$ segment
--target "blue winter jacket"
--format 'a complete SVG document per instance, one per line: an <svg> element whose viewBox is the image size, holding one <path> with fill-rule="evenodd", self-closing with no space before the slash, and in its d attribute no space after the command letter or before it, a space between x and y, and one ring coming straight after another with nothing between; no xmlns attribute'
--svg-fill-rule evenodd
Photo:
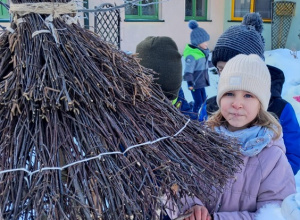
<svg viewBox="0 0 300 220"><path fill-rule="evenodd" d="M191 86L195 88L193 89L197 89L206 87L210 85L208 71L208 51L203 51L199 48L189 44L185 47L183 54L185 61L185 66L183 79L187 82L188 86Z"/></svg>
<svg viewBox="0 0 300 220"><path fill-rule="evenodd" d="M287 100L282 99L281 95L283 84L285 80L284 73L279 69L273 66L267 65L268 68L271 75L271 98L269 104L268 111L276 114L279 120L282 127L284 143L286 147L286 155L295 175L300 169L300 129L295 112L291 104L286 101ZM206 120L209 115L218 110L218 108L216 100L216 96L210 98L206 101L206 105L201 110L199 121Z"/></svg>
<svg viewBox="0 0 300 220"><path fill-rule="evenodd" d="M291 164L294 174L296 174L300 168L300 130L299 123L292 105L282 98L281 95L283 84L285 80L284 73L279 69L273 66L267 65L271 75L271 97L268 109L268 111L275 113L279 119L280 122L283 129L283 135L284 143L286 147L286 154L290 164Z"/></svg>

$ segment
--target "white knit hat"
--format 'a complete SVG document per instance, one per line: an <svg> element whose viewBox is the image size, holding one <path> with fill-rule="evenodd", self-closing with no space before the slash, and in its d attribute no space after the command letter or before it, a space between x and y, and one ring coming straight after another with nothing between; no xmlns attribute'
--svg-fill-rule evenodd
<svg viewBox="0 0 300 220"><path fill-rule="evenodd" d="M220 106L220 100L225 93L229 91L238 90L242 90L250 92L256 96L260 101L264 110L267 110L271 94L271 82L269 70L264 62L258 55L252 54L249 55L239 54L228 61L225 66L220 76L218 87L217 102L218 106Z"/></svg>

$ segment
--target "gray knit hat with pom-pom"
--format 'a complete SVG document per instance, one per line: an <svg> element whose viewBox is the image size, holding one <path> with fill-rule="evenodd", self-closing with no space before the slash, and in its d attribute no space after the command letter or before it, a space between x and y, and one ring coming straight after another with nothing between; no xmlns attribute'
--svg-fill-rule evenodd
<svg viewBox="0 0 300 220"><path fill-rule="evenodd" d="M263 28L263 21L261 16L258 12L254 12L252 13L248 13L244 15L242 23L244 25L250 25L254 27L256 31L262 34ZM261 36L264 43L265 43L265 41L262 35Z"/></svg>
<svg viewBox="0 0 300 220"><path fill-rule="evenodd" d="M203 28L199 27L197 21L193 20L190 20L188 25L191 30L192 28L192 31L190 35L190 40L192 45L197 47L200 44L204 42L209 41L210 37L209 35Z"/></svg>
<svg viewBox="0 0 300 220"><path fill-rule="evenodd" d="M212 62L215 67L218 61L226 62L232 58L239 54L243 54L247 55L252 54L256 54L264 60L264 52L265 42L263 37L261 34L263 30L263 22L261 16L257 13L247 13L244 17L241 25L237 25L229 27L219 38L214 49L212 53Z"/></svg>
<svg viewBox="0 0 300 220"><path fill-rule="evenodd" d="M263 30L263 22L261 16L258 12L254 12L252 13L248 13L244 15L242 23L244 25L251 25L255 27L256 31L257 31L261 34Z"/></svg>

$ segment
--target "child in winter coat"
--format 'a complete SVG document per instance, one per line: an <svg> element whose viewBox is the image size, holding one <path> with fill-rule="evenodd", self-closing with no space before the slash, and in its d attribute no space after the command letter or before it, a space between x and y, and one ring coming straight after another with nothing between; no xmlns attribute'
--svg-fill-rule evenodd
<svg viewBox="0 0 300 220"><path fill-rule="evenodd" d="M226 62L238 54L257 54L264 61L264 40L261 34L263 30L263 22L259 14L260 13L249 13L244 16L242 25L238 25L232 26L225 31L219 38L212 54L212 64L218 68L220 75L222 75L222 70L226 64ZM267 65L268 68L271 75L271 97L268 108L268 111L274 113L279 120L283 131L283 137L286 148L286 155L295 175L300 169L300 129L295 112L291 104L282 98L281 95L283 84L285 80L283 71L273 66ZM205 107L201 110L201 115L207 115L202 118L207 118L214 112L219 109L216 100L216 96L215 96L207 99Z"/></svg>
<svg viewBox="0 0 300 220"><path fill-rule="evenodd" d="M208 71L208 57L209 55L208 42L210 38L209 34L202 28L198 27L198 23L194 20L189 21L189 26L192 30L190 36L191 44L186 45L183 54L185 60L184 79L188 83L188 88L191 92L194 101L193 110L194 115L193 115L192 119L198 119L198 115L200 108L206 99L206 94L205 87L210 86Z"/></svg>
<svg viewBox="0 0 300 220"><path fill-rule="evenodd" d="M182 57L178 50L176 42L171 38L167 36L148 36L136 46L136 55L140 60L140 64L145 67L151 69L155 71L153 77L155 83L159 84L165 96L171 101L173 105L177 108L184 114L192 118L193 114L191 108L189 104L186 100L183 91L181 87L182 83Z"/></svg>
<svg viewBox="0 0 300 220"><path fill-rule="evenodd" d="M179 53L177 45L173 39L167 36L148 36L142 41L137 45L136 49L137 57L141 59L139 63L143 66L154 70L156 74L153 75L154 79L154 82L160 85L165 96L174 104L176 103L178 96L179 91L181 87L182 81L182 69L181 54Z"/></svg>
<svg viewBox="0 0 300 220"><path fill-rule="evenodd" d="M216 113L212 115L206 123L209 127L217 132L237 139L240 144L238 147L242 155L241 157L244 163L240 171L226 185L223 192L215 192L216 203L212 204L208 204L196 198L182 198L182 201L185 206L183 210L191 212L191 216L186 216L185 219L213 220L247 220L254 219L260 208L268 204L276 204L281 205L282 201L288 196L296 192L295 179L291 168L285 155L285 148L282 137L282 132L281 127L277 120L267 111L269 100L271 95L270 90L271 83L269 71L264 62L259 56L253 54L249 55L240 54L228 61L221 74L218 86L217 103L220 108ZM181 214L175 206L166 211L172 219Z"/></svg>

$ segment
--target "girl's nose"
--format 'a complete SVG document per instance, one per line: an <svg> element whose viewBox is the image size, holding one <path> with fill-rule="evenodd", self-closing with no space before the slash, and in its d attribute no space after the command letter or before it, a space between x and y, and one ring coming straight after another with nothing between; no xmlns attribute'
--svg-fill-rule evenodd
<svg viewBox="0 0 300 220"><path fill-rule="evenodd" d="M236 109L242 108L243 106L242 100L238 98L235 98L232 103L232 107Z"/></svg>

